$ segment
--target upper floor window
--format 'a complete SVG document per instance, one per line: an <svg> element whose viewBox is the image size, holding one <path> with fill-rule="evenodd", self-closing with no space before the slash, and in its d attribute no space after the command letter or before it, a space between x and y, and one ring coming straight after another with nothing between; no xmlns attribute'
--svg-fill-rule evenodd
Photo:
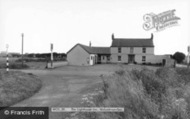
<svg viewBox="0 0 190 119"><path fill-rule="evenodd" d="M130 52L131 54L134 53L134 48L132 47L130 47Z"/></svg>
<svg viewBox="0 0 190 119"><path fill-rule="evenodd" d="M146 48L144 46L142 49L143 54L144 53L146 53Z"/></svg>
<svg viewBox="0 0 190 119"><path fill-rule="evenodd" d="M118 53L121 53L121 47L118 47Z"/></svg>

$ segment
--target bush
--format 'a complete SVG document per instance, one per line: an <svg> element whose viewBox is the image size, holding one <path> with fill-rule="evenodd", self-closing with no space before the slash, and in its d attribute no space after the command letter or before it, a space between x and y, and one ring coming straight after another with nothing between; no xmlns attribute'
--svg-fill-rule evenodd
<svg viewBox="0 0 190 119"><path fill-rule="evenodd" d="M21 63L12 63L14 64L10 64L9 68L12 69L25 69L29 68L29 66L25 64L22 65Z"/></svg>
<svg viewBox="0 0 190 119"><path fill-rule="evenodd" d="M185 58L185 54L181 52L176 52L173 56L173 60L174 58L177 62L178 63L182 63L182 62Z"/></svg>
<svg viewBox="0 0 190 119"><path fill-rule="evenodd" d="M11 62L9 65L9 68L12 69L25 69L29 68L29 66L25 64L22 65L22 63L14 62L15 63ZM7 67L6 64L2 64L1 63L0 68L6 68Z"/></svg>
<svg viewBox="0 0 190 119"><path fill-rule="evenodd" d="M179 75L179 78L182 82L183 80L185 84L189 83L190 81L190 69L188 68L189 69L183 68L176 68L176 73L180 74Z"/></svg>
<svg viewBox="0 0 190 119"><path fill-rule="evenodd" d="M161 102L162 95L165 95L166 89L166 87L164 83L162 82L161 81L155 74L152 70L144 69L140 71L134 70L132 71L134 76L135 76L135 79L142 81L142 84L145 90L145 93L149 95L150 95L151 98L158 103L162 103Z"/></svg>
<svg viewBox="0 0 190 119"><path fill-rule="evenodd" d="M95 119L154 119L161 119L161 117L164 119L186 119L190 117L190 76L190 70L183 69L165 68L160 68L156 71L150 70L146 68L141 69L143 70L138 70L126 71L123 69L118 70L114 74L107 77L102 77L103 82L102 89L104 94L98 95L93 99L95 99L93 107L95 106L106 107L124 107L125 109L124 113L120 112L116 113L89 113L87 118L85 118L84 114L82 118L86 119L89 117L93 117Z"/></svg>
<svg viewBox="0 0 190 119"><path fill-rule="evenodd" d="M108 113L103 114L99 114L99 118L102 118L106 116L107 119L126 119L124 118L131 119L136 119L145 118L143 117L149 118L156 119L158 114L158 105L151 101L151 98L147 97L144 93L144 89L140 80L130 80L134 78L134 77L132 73L122 70L118 71L117 70L113 76L107 77L107 79L104 79L104 83L103 88L106 99L103 101L103 105L106 107L123 107L125 108L125 112L123 113L112 113L108 114ZM98 101L95 105L99 105Z"/></svg>

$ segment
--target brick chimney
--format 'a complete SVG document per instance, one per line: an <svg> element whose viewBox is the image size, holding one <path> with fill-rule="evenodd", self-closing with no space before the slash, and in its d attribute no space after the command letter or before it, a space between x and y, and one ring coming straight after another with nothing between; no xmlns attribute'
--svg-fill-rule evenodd
<svg viewBox="0 0 190 119"><path fill-rule="evenodd" d="M89 43L89 47L91 47L91 40Z"/></svg>
<svg viewBox="0 0 190 119"><path fill-rule="evenodd" d="M112 40L114 40L114 32L112 35Z"/></svg>
<svg viewBox="0 0 190 119"><path fill-rule="evenodd" d="M154 37L152 32L151 35L151 40L153 40L153 36Z"/></svg>

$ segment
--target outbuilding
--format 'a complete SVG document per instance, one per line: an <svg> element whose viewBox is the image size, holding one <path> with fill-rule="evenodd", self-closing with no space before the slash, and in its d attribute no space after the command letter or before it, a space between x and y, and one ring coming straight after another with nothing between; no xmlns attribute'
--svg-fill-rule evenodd
<svg viewBox="0 0 190 119"><path fill-rule="evenodd" d="M69 65L91 65L105 63L109 63L110 61L110 48L108 47L94 47L88 46L81 44L77 44L67 52L67 60Z"/></svg>

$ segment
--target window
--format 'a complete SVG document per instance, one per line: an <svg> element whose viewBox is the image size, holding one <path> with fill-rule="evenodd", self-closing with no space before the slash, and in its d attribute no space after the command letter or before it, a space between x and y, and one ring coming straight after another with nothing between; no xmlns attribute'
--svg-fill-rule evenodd
<svg viewBox="0 0 190 119"><path fill-rule="evenodd" d="M118 47L118 53L121 53L121 47Z"/></svg>
<svg viewBox="0 0 190 119"><path fill-rule="evenodd" d="M146 61L146 56L142 56L142 61Z"/></svg>
<svg viewBox="0 0 190 119"><path fill-rule="evenodd" d="M118 61L121 61L121 56L118 56Z"/></svg>
<svg viewBox="0 0 190 119"><path fill-rule="evenodd" d="M110 56L107 56L107 61L110 61Z"/></svg>
<svg viewBox="0 0 190 119"><path fill-rule="evenodd" d="M142 49L143 54L144 53L146 53L146 48L144 46Z"/></svg>
<svg viewBox="0 0 190 119"><path fill-rule="evenodd" d="M130 47L130 53L133 54L134 50L134 48L132 47Z"/></svg>
<svg viewBox="0 0 190 119"><path fill-rule="evenodd" d="M103 61L104 60L104 56L102 56Z"/></svg>

